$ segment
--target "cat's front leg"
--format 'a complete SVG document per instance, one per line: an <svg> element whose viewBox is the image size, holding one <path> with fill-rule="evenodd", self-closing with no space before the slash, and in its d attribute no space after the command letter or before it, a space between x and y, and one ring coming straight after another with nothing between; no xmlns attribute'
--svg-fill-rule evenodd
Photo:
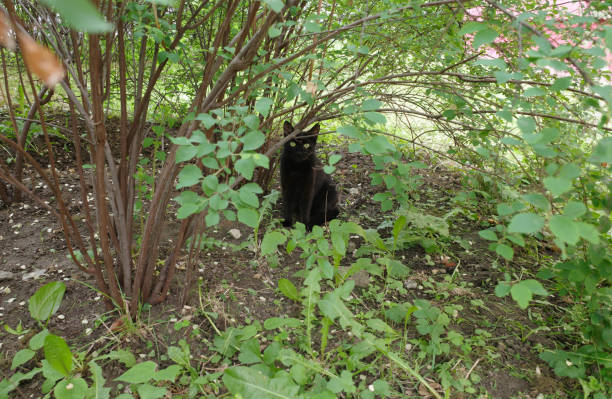
<svg viewBox="0 0 612 399"><path fill-rule="evenodd" d="M291 227L293 224L293 213L291 207L290 201L286 198L284 201L283 211L283 215L284 219L282 223L283 227Z"/></svg>

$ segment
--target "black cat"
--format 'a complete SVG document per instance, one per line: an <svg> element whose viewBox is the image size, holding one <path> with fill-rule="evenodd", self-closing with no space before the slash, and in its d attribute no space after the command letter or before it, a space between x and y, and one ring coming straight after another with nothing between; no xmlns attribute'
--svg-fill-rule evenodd
<svg viewBox="0 0 612 399"><path fill-rule="evenodd" d="M330 175L324 172L322 164L315 154L315 148L320 126L317 124L307 132L302 132L291 140L285 143L280 160L281 186L284 205L284 219L283 226L288 227L293 225L295 221L303 222L309 232L314 225L323 225L328 221L337 217L339 213L338 204L339 200L337 191ZM293 132L294 128L289 122L285 121L283 127L285 137Z"/></svg>

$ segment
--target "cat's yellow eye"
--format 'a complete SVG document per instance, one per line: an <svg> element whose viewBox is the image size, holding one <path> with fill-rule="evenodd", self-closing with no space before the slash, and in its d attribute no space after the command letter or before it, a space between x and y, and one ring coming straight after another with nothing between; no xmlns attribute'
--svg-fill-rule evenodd
<svg viewBox="0 0 612 399"><path fill-rule="evenodd" d="M297 144L293 141L292 141L289 143L291 147L295 147L296 145Z"/></svg>
<svg viewBox="0 0 612 399"><path fill-rule="evenodd" d="M307 149L311 146L310 145L309 143L305 143L303 147L306 149Z"/></svg>

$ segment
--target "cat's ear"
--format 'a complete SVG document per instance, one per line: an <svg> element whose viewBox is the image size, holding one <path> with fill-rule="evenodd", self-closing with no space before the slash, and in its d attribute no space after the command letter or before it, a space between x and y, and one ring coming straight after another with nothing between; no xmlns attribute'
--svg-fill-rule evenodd
<svg viewBox="0 0 612 399"><path fill-rule="evenodd" d="M316 142L318 135L320 131L320 124L318 123L312 127L307 133L307 135L312 136L314 136L313 139Z"/></svg>
<svg viewBox="0 0 612 399"><path fill-rule="evenodd" d="M283 125L284 136L286 137L287 136L291 133L293 132L294 128L290 122L286 121L285 121Z"/></svg>

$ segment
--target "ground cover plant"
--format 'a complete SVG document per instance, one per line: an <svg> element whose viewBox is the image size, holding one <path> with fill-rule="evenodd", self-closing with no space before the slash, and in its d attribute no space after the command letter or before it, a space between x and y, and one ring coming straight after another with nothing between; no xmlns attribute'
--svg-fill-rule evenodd
<svg viewBox="0 0 612 399"><path fill-rule="evenodd" d="M111 398L339 398L608 398L612 393L612 267L610 230L612 143L610 138L612 45L610 1L558 1L241 0L35 1L5 0L0 11L1 64L0 153L0 397ZM318 123L317 156L337 187L340 215L325 226L283 226L279 155L283 146Z"/></svg>

